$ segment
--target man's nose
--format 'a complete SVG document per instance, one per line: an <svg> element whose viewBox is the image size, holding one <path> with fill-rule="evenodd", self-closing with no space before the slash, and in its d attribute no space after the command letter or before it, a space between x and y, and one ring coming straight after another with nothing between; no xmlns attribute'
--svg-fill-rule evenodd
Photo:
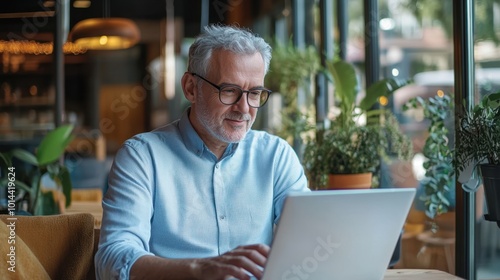
<svg viewBox="0 0 500 280"><path fill-rule="evenodd" d="M244 112L248 112L248 111L250 108L248 101L248 96L249 92L245 91L243 91L241 96L239 100L233 105L236 105L240 110L238 111Z"/></svg>

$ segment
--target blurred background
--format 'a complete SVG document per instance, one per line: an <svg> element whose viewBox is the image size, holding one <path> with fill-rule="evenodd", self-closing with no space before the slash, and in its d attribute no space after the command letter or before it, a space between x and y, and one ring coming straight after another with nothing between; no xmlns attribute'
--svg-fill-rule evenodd
<svg viewBox="0 0 500 280"><path fill-rule="evenodd" d="M106 178L114 155L124 141L136 134L162 126L178 118L188 105L179 86L180 77L185 72L189 45L205 25L212 23L235 24L252 29L275 46L274 56L278 58L278 43L300 51L311 50L320 61L337 57L353 63L359 69L359 79L365 82L371 73L377 77L412 79L413 83L399 90L381 105L391 109L396 114L402 128L413 140L415 156L410 162L388 164L383 171L381 187L419 187L424 177L422 148L428 135L428 122L420 109L402 111L403 105L414 97L454 96L453 33L452 0L349 0L326 1L312 0L191 0L187 1L131 0L76 0L56 1L2 0L0 6L0 152L16 147L34 149L45 134L61 123L74 123L76 137L68 149L65 159L76 189L106 188ZM499 46L500 16L500 0L479 0L475 2L474 56L476 69L477 98L500 89L500 50ZM433 267L454 273L453 237L440 244L432 244L420 234L430 221L423 212L423 207L416 201L403 236L401 258L396 266L402 268ZM124 18L132 21L140 34L132 45L122 49L102 50L83 48L72 41L77 24L88 19L103 19ZM500 230L478 215L476 240L478 272L478 279L500 278ZM295 106L305 112L314 110L316 119L311 124L319 125L324 122L335 102L332 97L332 87L315 71L298 89ZM260 111L254 128L282 134L284 123L280 114L288 92L280 92L282 80L272 78L274 73L270 72L267 82L275 92L267 105ZM454 231L454 211L442 217L442 228ZM58 38L64 43L61 64L52 49ZM292 144L300 156L301 150L300 142L285 133L281 135ZM454 118L451 113L449 139L452 146ZM305 61L298 57L292 69L299 69ZM96 29L106 31L116 26L101 24ZM375 61L366 50L368 46L375 50ZM482 211L482 201L478 199L478 213ZM62 8L59 19L55 10ZM454 200L454 193L450 193L450 199ZM374 26L375 33L368 32Z"/></svg>

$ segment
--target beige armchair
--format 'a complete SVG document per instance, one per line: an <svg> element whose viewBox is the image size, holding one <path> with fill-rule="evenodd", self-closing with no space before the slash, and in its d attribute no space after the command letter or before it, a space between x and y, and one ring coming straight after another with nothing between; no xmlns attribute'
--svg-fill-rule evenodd
<svg viewBox="0 0 500 280"><path fill-rule="evenodd" d="M66 214L50 216L16 216L0 215L0 246L2 279L95 279L93 257L96 249L94 229L94 217L86 212L77 214Z"/></svg>

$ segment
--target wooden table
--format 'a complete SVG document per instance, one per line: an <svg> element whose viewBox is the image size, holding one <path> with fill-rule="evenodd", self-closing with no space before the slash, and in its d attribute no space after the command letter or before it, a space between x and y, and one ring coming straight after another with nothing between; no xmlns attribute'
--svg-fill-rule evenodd
<svg viewBox="0 0 500 280"><path fill-rule="evenodd" d="M447 280L464 279L443 271L428 269L388 269L385 275L384 280L415 280L419 279L432 280Z"/></svg>

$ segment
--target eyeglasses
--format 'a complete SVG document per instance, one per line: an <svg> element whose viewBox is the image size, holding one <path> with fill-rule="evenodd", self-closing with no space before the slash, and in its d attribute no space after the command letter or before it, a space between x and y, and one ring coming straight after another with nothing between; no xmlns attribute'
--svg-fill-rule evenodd
<svg viewBox="0 0 500 280"><path fill-rule="evenodd" d="M239 86L233 85L223 85L219 86L211 82L205 78L195 73L190 73L194 76L198 77L211 85L219 91L219 99L223 104L228 105L232 105L237 103L241 98L244 92L248 93L247 94L247 102L250 107L257 108L262 107L267 101L272 91L268 89L261 87L249 90L242 90Z"/></svg>

